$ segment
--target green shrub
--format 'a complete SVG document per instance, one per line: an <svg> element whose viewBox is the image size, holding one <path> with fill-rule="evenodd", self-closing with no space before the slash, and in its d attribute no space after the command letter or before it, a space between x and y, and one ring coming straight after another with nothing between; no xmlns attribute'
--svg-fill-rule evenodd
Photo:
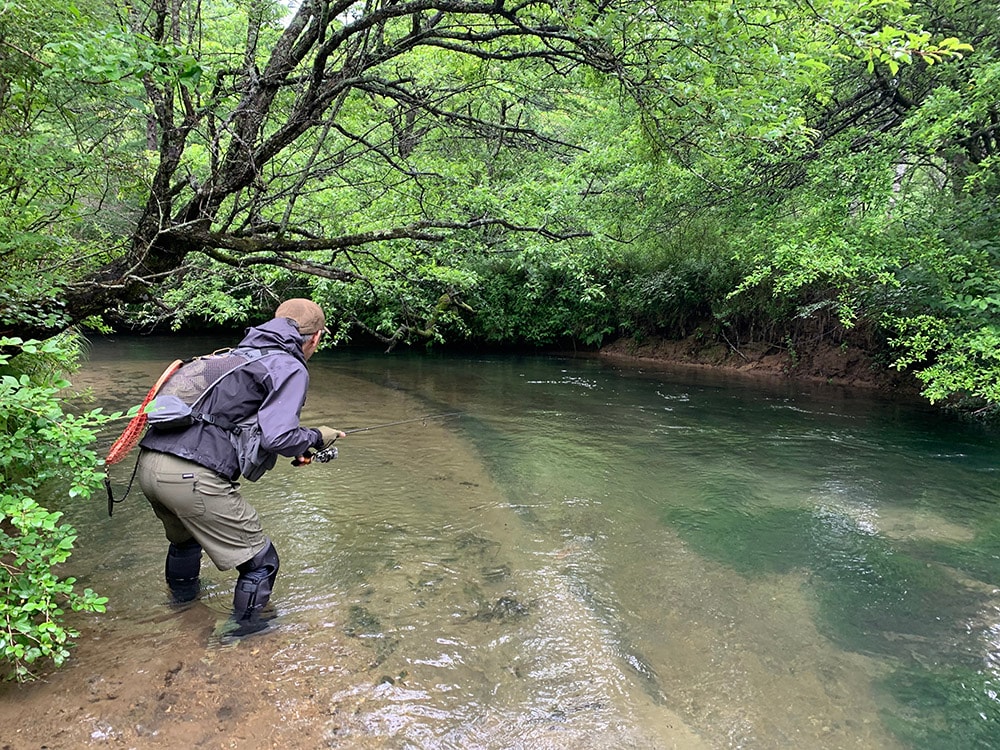
<svg viewBox="0 0 1000 750"><path fill-rule="evenodd" d="M472 338L492 343L507 344L548 345L572 341L589 347L598 346L618 328L618 317L610 293L620 281L620 273L602 253L583 249L548 255L528 250L509 256L497 256L479 261L475 266L478 285L471 296L477 314L470 324Z"/></svg>
<svg viewBox="0 0 1000 750"><path fill-rule="evenodd" d="M58 667L67 658L69 645L80 634L64 622L66 610L103 612L107 600L88 589L77 591L73 577L61 578L56 568L70 557L77 535L70 525L60 522L62 514L45 509L37 500L40 494L50 495L61 486L70 497L88 498L102 484L96 455L89 447L95 440L95 427L121 415L102 415L99 409L78 416L64 412L59 392L69 384L58 374L75 362L75 347L69 337L61 336L42 342L0 337L0 663L0 673L6 678L26 679L46 659Z"/></svg>

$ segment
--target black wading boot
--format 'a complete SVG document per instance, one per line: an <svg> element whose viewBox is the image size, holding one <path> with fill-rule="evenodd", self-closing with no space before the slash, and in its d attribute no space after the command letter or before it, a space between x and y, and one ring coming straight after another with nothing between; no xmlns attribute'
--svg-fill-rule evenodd
<svg viewBox="0 0 1000 750"><path fill-rule="evenodd" d="M172 604L178 605L192 602L197 596L200 589L200 582L199 578L202 548L196 541L192 540L181 544L170 543L165 566L165 578L172 595Z"/></svg>
<svg viewBox="0 0 1000 750"><path fill-rule="evenodd" d="M267 629L270 625L270 618L263 612L270 598L279 567L279 559L273 544L267 539L267 546L251 559L237 567L239 574L234 593L234 606L232 618L235 627L227 633L229 638L241 638Z"/></svg>

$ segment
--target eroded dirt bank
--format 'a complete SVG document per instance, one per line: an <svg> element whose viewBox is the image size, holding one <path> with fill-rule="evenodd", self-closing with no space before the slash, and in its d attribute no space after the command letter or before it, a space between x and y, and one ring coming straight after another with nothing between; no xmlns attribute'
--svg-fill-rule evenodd
<svg viewBox="0 0 1000 750"><path fill-rule="evenodd" d="M910 373L892 370L878 364L865 352L855 346L836 346L820 343L794 350L778 348L772 344L757 343L742 345L738 349L723 343L706 344L694 336L681 340L650 339L640 342L630 339L620 339L602 348L598 356L615 360L709 369L755 376L788 378L875 390L903 396L919 397L919 384Z"/></svg>

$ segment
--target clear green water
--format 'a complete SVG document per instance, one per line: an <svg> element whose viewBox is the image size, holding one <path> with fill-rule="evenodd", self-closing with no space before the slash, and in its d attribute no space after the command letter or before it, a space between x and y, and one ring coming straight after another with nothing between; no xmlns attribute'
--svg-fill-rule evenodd
<svg viewBox="0 0 1000 750"><path fill-rule="evenodd" d="M260 483L244 485L282 556L276 603L284 630L296 639L293 662L304 690L332 670L330 639L349 638L371 653L367 672L345 677L341 696L365 694L365 709L335 730L381 737L386 747L1000 748L1000 510L996 483L1000 452L997 433L943 416L932 409L846 391L630 368L582 358L422 357L334 351L316 355L304 421L356 428L451 411L461 416L353 434L340 443L340 459L296 470L284 462ZM137 493L108 520L99 505L65 509L81 533L74 574L110 597L119 627L140 637L184 625L161 604L163 538L154 517ZM213 349L217 340L96 341L87 367L73 380L112 408L137 403L168 360ZM225 618L233 577L204 568L208 615ZM129 460L113 472L120 486L132 468Z"/></svg>

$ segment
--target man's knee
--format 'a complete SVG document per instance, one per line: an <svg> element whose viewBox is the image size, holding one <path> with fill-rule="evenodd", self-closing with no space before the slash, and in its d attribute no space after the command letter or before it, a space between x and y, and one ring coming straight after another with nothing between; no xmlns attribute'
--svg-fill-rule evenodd
<svg viewBox="0 0 1000 750"><path fill-rule="evenodd" d="M237 569L241 575L262 575L271 578L278 572L280 561L277 552L270 540L266 539L266 546L252 558L237 566Z"/></svg>
<svg viewBox="0 0 1000 750"><path fill-rule="evenodd" d="M267 539L267 546L249 560L237 566L239 574L234 595L234 604L235 616L239 619L247 618L264 607L269 600L279 568L280 561L272 543Z"/></svg>

